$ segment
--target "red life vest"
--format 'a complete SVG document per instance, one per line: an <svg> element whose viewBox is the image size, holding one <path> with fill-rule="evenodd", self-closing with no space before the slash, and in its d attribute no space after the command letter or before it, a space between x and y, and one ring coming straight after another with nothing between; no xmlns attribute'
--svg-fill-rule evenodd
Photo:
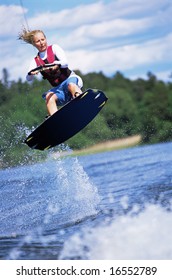
<svg viewBox="0 0 172 280"><path fill-rule="evenodd" d="M53 87L57 86L69 77L71 73L71 71L68 67L66 68L61 68L59 64L59 66L58 69L54 70L47 70L41 71L41 73L44 79L47 79ZM45 64L52 63L56 60L58 61L59 60L55 54L54 54L52 49L52 45L47 47L47 58L44 60L41 59L38 52L37 56L35 57L35 61L38 67Z"/></svg>

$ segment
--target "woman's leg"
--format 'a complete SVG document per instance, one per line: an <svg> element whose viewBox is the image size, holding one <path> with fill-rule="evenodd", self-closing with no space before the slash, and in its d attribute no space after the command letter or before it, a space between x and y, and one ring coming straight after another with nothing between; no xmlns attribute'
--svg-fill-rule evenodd
<svg viewBox="0 0 172 280"><path fill-rule="evenodd" d="M79 86L73 83L69 83L68 86L68 90L71 94L73 99L74 98L78 96L78 95L82 93L82 92Z"/></svg>
<svg viewBox="0 0 172 280"><path fill-rule="evenodd" d="M48 92L46 96L46 104L48 112L50 116L52 115L56 112L57 112L58 109L56 103L58 99L56 94L53 93L55 92Z"/></svg>

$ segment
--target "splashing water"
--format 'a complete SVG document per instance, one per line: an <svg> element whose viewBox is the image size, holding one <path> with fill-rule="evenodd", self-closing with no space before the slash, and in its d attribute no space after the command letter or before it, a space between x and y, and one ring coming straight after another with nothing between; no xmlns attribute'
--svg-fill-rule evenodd
<svg viewBox="0 0 172 280"><path fill-rule="evenodd" d="M144 211L141 212L137 215L133 215L133 211L128 214L128 215L115 218L109 223L104 222L95 228L89 229L88 228L75 234L66 241L63 249L60 255L59 259L75 259L76 257L82 259L101 259L108 260L121 259L126 259L130 260L135 259L172 259L172 236L170 233L172 226L172 213L164 209L159 205L147 205Z"/></svg>
<svg viewBox="0 0 172 280"><path fill-rule="evenodd" d="M1 239L0 258L11 259L172 259L172 239L171 234L172 208L170 199L172 198L171 155L171 143L158 145L87 156L80 158L69 157L53 159L53 155L48 154L48 159L44 162L27 166L22 166L0 171L1 180L0 185L1 215L0 220L0 233Z"/></svg>
<svg viewBox="0 0 172 280"><path fill-rule="evenodd" d="M27 247L29 247L36 243L40 243L40 247L46 246L54 240L58 245L59 234L62 241L65 237L66 229L69 228L82 221L97 214L97 206L100 199L96 188L92 183L77 158L72 158L60 159L54 161L28 166L19 167L14 169L1 171L2 177L2 187L4 182L8 180L8 185L6 182L6 194L2 206L2 213L0 221L0 230L1 236L10 236L16 240L19 238L18 243L9 253L7 258L12 259L20 258L23 254L23 250ZM46 232L55 232L56 232L46 237ZM6 179L10 176L13 179ZM5 193L0 192L0 196ZM20 235L25 235L21 239Z"/></svg>
<svg viewBox="0 0 172 280"><path fill-rule="evenodd" d="M55 192L53 187L53 202L51 201L48 207L55 209L57 208L59 212L60 210L61 215L65 216L65 221L67 217L70 221L77 221L89 216L98 214L96 208L98 204L100 199L98 194L97 189L91 182L88 176L79 162L77 158L70 157L72 158L67 158L62 160L60 159L55 162L55 167L54 171L55 175L55 179L53 183L54 185L58 186L57 192Z"/></svg>

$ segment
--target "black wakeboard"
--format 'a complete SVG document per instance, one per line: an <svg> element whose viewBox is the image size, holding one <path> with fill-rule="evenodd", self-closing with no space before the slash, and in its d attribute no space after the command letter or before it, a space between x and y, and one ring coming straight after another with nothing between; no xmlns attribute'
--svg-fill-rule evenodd
<svg viewBox="0 0 172 280"><path fill-rule="evenodd" d="M46 150L60 144L64 142L73 136L85 127L89 123L90 123L103 107L108 99L103 92L97 89L88 89L77 97L69 102L60 109L54 114L46 120L39 126L26 138L24 142L31 148L41 150Z"/></svg>

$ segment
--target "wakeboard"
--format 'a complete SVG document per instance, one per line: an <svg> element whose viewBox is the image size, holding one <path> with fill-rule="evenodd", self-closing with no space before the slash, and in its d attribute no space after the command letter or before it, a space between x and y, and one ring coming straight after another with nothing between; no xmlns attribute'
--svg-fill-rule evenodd
<svg viewBox="0 0 172 280"><path fill-rule="evenodd" d="M70 101L65 105L61 108L54 114L37 127L24 141L30 148L35 149L42 150L46 150L65 142L67 140L76 134L80 131L87 125L91 122L104 106L108 98L106 96L103 91L96 89L87 89L87 90L74 99Z"/></svg>

